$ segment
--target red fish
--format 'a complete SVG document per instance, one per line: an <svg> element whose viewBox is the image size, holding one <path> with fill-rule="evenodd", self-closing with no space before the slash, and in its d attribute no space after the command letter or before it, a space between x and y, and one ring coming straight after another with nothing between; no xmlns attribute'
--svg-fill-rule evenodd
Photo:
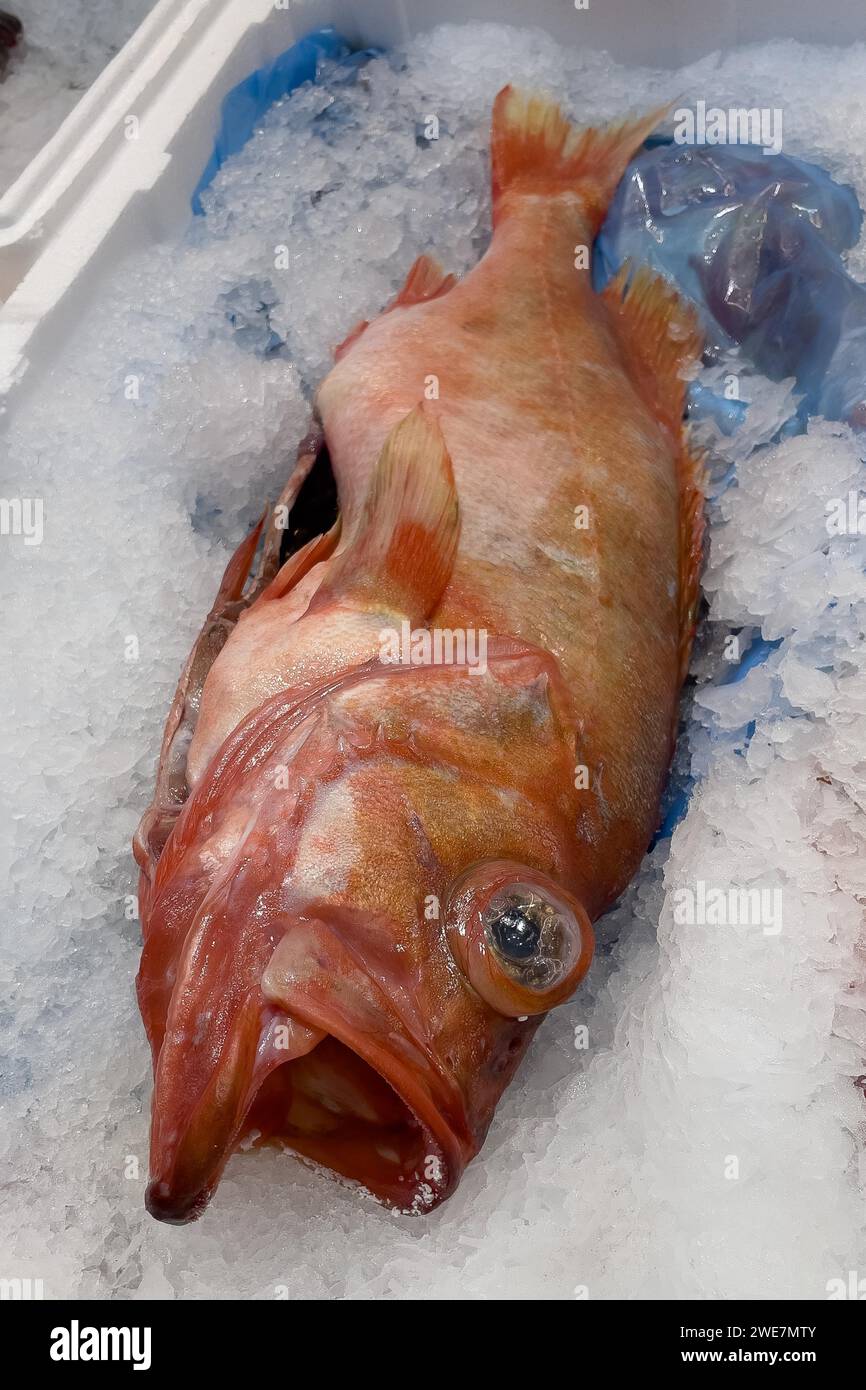
<svg viewBox="0 0 866 1390"><path fill-rule="evenodd" d="M277 508L238 549L182 678L166 727L155 798L137 834L144 944L137 989L155 1061L149 1211L170 1222L199 1215L234 1149L279 1144L406 1210L425 1211L447 1197L482 1144L496 1107L545 1012L571 996L592 960L593 923L627 886L655 829L694 627L702 530L699 470L682 435L685 375L701 349L693 312L644 271L594 294L585 260L619 177L661 113L611 129L576 131L552 102L507 88L496 98L492 135L494 234L488 254L460 283L422 256L390 308L349 335L317 395L315 424ZM326 493L332 472L340 508L336 521ZM263 530L257 578L246 581Z"/></svg>

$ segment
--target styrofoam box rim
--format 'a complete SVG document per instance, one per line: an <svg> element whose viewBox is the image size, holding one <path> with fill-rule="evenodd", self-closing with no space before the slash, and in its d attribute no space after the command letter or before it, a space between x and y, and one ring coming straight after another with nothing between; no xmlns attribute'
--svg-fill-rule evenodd
<svg viewBox="0 0 866 1390"><path fill-rule="evenodd" d="M190 196L211 153L223 97L234 85L312 30L330 23L354 43L388 45L446 20L530 23L548 29L558 40L607 49L622 61L672 65L737 42L789 36L811 42L845 42L866 37L862 0L823 0L820 8L805 0L723 0L609 0L561 0L161 0L0 202L0 410L13 388L27 385L31 361L47 362L74 323L77 311L118 258L180 228L190 215Z"/></svg>

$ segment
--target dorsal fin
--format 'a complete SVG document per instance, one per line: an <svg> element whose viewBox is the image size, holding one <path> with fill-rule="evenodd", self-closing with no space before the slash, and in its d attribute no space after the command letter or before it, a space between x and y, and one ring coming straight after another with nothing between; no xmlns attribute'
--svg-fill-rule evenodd
<svg viewBox="0 0 866 1390"><path fill-rule="evenodd" d="M621 350L628 363L632 380L657 418L675 434L681 430L689 370L699 361L703 345L703 335L695 307L680 295L670 283L644 265L636 269L626 261L600 294L613 315Z"/></svg>
<svg viewBox="0 0 866 1390"><path fill-rule="evenodd" d="M690 450L683 425L688 370L700 359L703 337L696 309L665 280L643 265L634 271L627 261L600 294L612 314L620 348L638 392L661 424L670 432L677 446L680 499L679 602L680 635L680 680L687 674L699 600L704 526L704 457Z"/></svg>
<svg viewBox="0 0 866 1390"><path fill-rule="evenodd" d="M446 273L435 258L426 253L417 258L410 269L403 287L381 313L388 313L396 309L428 302L444 295L456 284L456 276ZM370 320L361 320L335 349L335 359L340 360L369 326Z"/></svg>
<svg viewBox="0 0 866 1390"><path fill-rule="evenodd" d="M334 560L310 607L336 602L373 610L384 609L420 621L434 609L451 574L459 532L459 510L451 463L442 434L435 420L420 405L394 427L385 441L349 545Z"/></svg>
<svg viewBox="0 0 866 1390"><path fill-rule="evenodd" d="M684 437L678 463L680 491L679 610L679 677L681 684L688 673L701 593L700 582L703 560L705 477L704 454L690 450Z"/></svg>

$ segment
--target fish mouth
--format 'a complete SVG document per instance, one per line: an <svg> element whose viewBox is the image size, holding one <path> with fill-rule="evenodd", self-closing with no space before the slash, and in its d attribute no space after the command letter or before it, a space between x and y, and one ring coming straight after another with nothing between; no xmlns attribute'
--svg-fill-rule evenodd
<svg viewBox="0 0 866 1390"><path fill-rule="evenodd" d="M329 1034L308 1055L276 1069L263 1084L248 1114L251 1130L285 1145L300 1156L366 1189L381 1200L403 1211L428 1211L445 1199L456 1186L465 1163L455 1137L439 1113L430 1112L423 1089L409 1073L397 1074L389 1067L378 1068L362 1057L356 1047Z"/></svg>
<svg viewBox="0 0 866 1390"><path fill-rule="evenodd" d="M154 1093L151 1174L145 1201L151 1216L170 1224L184 1224L202 1215L232 1153L240 1149L278 1146L363 1188L389 1206L412 1214L430 1211L451 1194L478 1146L467 1123L462 1095L416 1032L415 1021L394 1003L394 995L354 960L341 935L318 921L297 924L277 947L264 975L259 996L259 1037L228 1049L194 1106L183 1104L184 1089L172 1075L174 1052L168 1033L159 1060Z"/></svg>

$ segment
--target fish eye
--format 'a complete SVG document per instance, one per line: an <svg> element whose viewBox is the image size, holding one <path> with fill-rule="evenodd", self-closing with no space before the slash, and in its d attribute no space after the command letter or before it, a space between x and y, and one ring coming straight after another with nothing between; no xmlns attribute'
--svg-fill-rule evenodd
<svg viewBox="0 0 866 1390"><path fill-rule="evenodd" d="M487 1003L505 1016L516 1017L544 1012L569 997L587 971L593 951L593 935L588 916L577 900L546 877L506 861L491 861L474 867L454 885L446 914L446 929L451 950L464 975Z"/></svg>

